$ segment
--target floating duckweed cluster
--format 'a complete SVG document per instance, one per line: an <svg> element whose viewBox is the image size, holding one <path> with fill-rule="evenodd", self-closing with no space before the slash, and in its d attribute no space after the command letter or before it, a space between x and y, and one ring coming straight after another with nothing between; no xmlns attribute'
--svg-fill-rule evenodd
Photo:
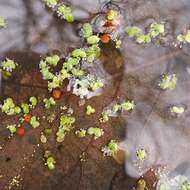
<svg viewBox="0 0 190 190"><path fill-rule="evenodd" d="M136 42L141 44L142 43L150 43L152 39L160 35L163 35L165 31L164 28L164 24L162 23L152 23L149 28L149 32L146 34L143 33L142 29L136 26L126 27L126 29L125 30L129 37L135 38Z"/></svg>
<svg viewBox="0 0 190 190"><path fill-rule="evenodd" d="M86 108L86 113L87 115L91 115L91 114L95 113L95 109L91 106L89 104Z"/></svg>
<svg viewBox="0 0 190 190"><path fill-rule="evenodd" d="M118 146L117 142L115 140L111 140L108 144L108 145L102 148L102 153L103 151L104 156L112 156L117 153L119 149Z"/></svg>
<svg viewBox="0 0 190 190"><path fill-rule="evenodd" d="M7 128L10 132L12 134L16 133L16 128L17 130L16 125L17 124L10 124L12 125L7 125Z"/></svg>
<svg viewBox="0 0 190 190"><path fill-rule="evenodd" d="M94 135L94 139L97 139L101 137L101 135L102 137L104 133L103 129L96 127L92 127L88 128L88 131L87 131L89 135Z"/></svg>
<svg viewBox="0 0 190 190"><path fill-rule="evenodd" d="M86 136L86 132L88 132L84 129L79 129L81 130L77 130L75 133L78 137L82 138Z"/></svg>
<svg viewBox="0 0 190 190"><path fill-rule="evenodd" d="M180 106L173 106L170 108L170 112L173 113L179 114L183 114L185 110L184 107Z"/></svg>
<svg viewBox="0 0 190 190"><path fill-rule="evenodd" d="M12 60L7 58L5 59L7 60L2 61L0 64L0 72L1 72L4 79L8 79L11 75L13 71L17 68L18 64Z"/></svg>
<svg viewBox="0 0 190 190"><path fill-rule="evenodd" d="M6 23L4 18L0 16L0 28L2 28L6 26Z"/></svg>
<svg viewBox="0 0 190 190"><path fill-rule="evenodd" d="M51 97L48 99L49 98L44 98L43 100L45 108L48 109L52 107L52 106L56 104L55 100L53 100L55 99Z"/></svg>
<svg viewBox="0 0 190 190"><path fill-rule="evenodd" d="M72 126L75 122L75 118L69 115L65 115L63 113L60 118L60 125L58 130L56 134L57 138L57 142L63 142L64 139L67 132L69 132L72 128Z"/></svg>
<svg viewBox="0 0 190 190"><path fill-rule="evenodd" d="M40 126L40 124L37 117L36 116L32 116L30 120L30 125L33 126L31 127L35 129L36 128Z"/></svg>
<svg viewBox="0 0 190 190"><path fill-rule="evenodd" d="M120 104L115 104L112 109L115 114L116 112L124 110L125 111L129 111L133 110L135 106L134 101L126 101Z"/></svg>
<svg viewBox="0 0 190 190"><path fill-rule="evenodd" d="M45 164L48 168L50 170L54 170L55 168L56 161L51 152L50 151L46 151L44 157L46 160Z"/></svg>
<svg viewBox="0 0 190 190"><path fill-rule="evenodd" d="M160 82L158 85L161 89L165 90L169 89L170 90L174 90L176 87L177 82L177 78L175 74L170 74L172 75L167 74L163 74Z"/></svg>
<svg viewBox="0 0 190 190"><path fill-rule="evenodd" d="M140 179L139 181L138 179L137 186L137 190L147 190L147 185L145 180L144 179Z"/></svg>
<svg viewBox="0 0 190 190"><path fill-rule="evenodd" d="M188 31L184 34L179 34L177 37L177 41L181 43L185 43L183 44L188 43L190 43L190 30L186 30Z"/></svg>
<svg viewBox="0 0 190 190"><path fill-rule="evenodd" d="M70 7L63 4L59 4L58 2L60 1L56 0L43 0L46 5L51 8L56 8L57 15L61 18L65 19L68 23L69 21L69 23L74 21L74 17L73 17L71 8Z"/></svg>
<svg viewBox="0 0 190 190"><path fill-rule="evenodd" d="M58 4L58 0L43 0L45 4L49 7L54 7Z"/></svg>
<svg viewBox="0 0 190 190"><path fill-rule="evenodd" d="M136 152L137 159L140 161L144 161L147 155L146 150L142 148L140 150L139 148Z"/></svg>
<svg viewBox="0 0 190 190"><path fill-rule="evenodd" d="M19 106L15 105L15 104L12 98L8 98L4 100L3 105L0 105L1 109L2 112L7 114L8 115L15 115L21 113L21 108Z"/></svg>

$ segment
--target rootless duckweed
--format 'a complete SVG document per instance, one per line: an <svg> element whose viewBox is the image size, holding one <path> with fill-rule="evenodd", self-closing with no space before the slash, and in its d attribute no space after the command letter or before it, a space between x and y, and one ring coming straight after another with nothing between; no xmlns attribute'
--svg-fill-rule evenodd
<svg viewBox="0 0 190 190"><path fill-rule="evenodd" d="M146 186L146 181L144 179L140 179L139 181L138 179L137 186L137 190L147 190L148 188Z"/></svg>
<svg viewBox="0 0 190 190"><path fill-rule="evenodd" d="M140 161L144 161L147 155L146 150L142 148L140 150L139 148L136 152L137 159Z"/></svg>
<svg viewBox="0 0 190 190"><path fill-rule="evenodd" d="M49 168L47 169L51 170L55 169L55 165L56 163L55 159L50 151L45 151L45 152L44 156L46 160L45 165Z"/></svg>
<svg viewBox="0 0 190 190"><path fill-rule="evenodd" d="M56 55L49 56L45 58L47 59L45 59L48 64L53 66L57 66L58 62L59 62L60 58L59 56L55 54Z"/></svg>
<svg viewBox="0 0 190 190"><path fill-rule="evenodd" d="M86 136L86 130L84 129L79 129L81 130L77 130L75 133L78 137L82 138Z"/></svg>
<svg viewBox="0 0 190 190"><path fill-rule="evenodd" d="M149 28L149 32L145 34L146 33L143 33L142 29L136 26L126 27L125 31L126 31L129 37L135 38L136 42L141 44L142 43L147 44L145 43L149 43L153 40L152 39L162 34L164 34L165 30L164 28L164 24L162 23L158 23L154 22L156 23L152 23Z"/></svg>
<svg viewBox="0 0 190 190"><path fill-rule="evenodd" d="M184 107L180 106L173 106L170 108L170 112L173 113L179 114L183 114L185 110Z"/></svg>
<svg viewBox="0 0 190 190"><path fill-rule="evenodd" d="M1 15L0 18L0 28L2 28L6 26L6 24L5 20Z"/></svg>
<svg viewBox="0 0 190 190"><path fill-rule="evenodd" d="M171 75L168 74L164 74L163 73L162 78L159 84L158 85L161 89L165 90L169 89L170 90L174 90L176 87L177 82L177 78L175 74L171 74Z"/></svg>
<svg viewBox="0 0 190 190"><path fill-rule="evenodd" d="M95 109L91 106L89 104L86 108L86 113L87 115L91 115L91 114L95 113Z"/></svg>
<svg viewBox="0 0 190 190"><path fill-rule="evenodd" d="M32 116L30 120L30 125L33 127L31 128L36 128L40 126L40 124L36 116Z"/></svg>
<svg viewBox="0 0 190 190"><path fill-rule="evenodd" d="M183 176L180 177L180 181L179 184L180 182L179 186L179 190L190 190L190 182L187 177Z"/></svg>
<svg viewBox="0 0 190 190"><path fill-rule="evenodd" d="M152 35L150 36L154 38L161 34L163 34L165 32L164 25L163 23L153 23L150 25L150 29L149 34Z"/></svg>
<svg viewBox="0 0 190 190"><path fill-rule="evenodd" d="M71 8L63 4L59 6L58 5L57 12L58 16L59 16L64 19L68 22L73 22L74 21L74 17L73 17Z"/></svg>
<svg viewBox="0 0 190 190"><path fill-rule="evenodd" d="M118 146L117 142L115 140L111 140L108 144L108 145L102 148L102 153L103 151L104 156L112 156L117 153L119 149Z"/></svg>
<svg viewBox="0 0 190 190"><path fill-rule="evenodd" d="M90 135L94 135L94 139L97 139L103 135L104 133L103 129L95 127L90 127L88 130L88 134Z"/></svg>
<svg viewBox="0 0 190 190"><path fill-rule="evenodd" d="M118 11L111 9L107 12L106 18L108 19L106 20L111 20L111 21L115 19L119 14L118 15Z"/></svg>
<svg viewBox="0 0 190 190"><path fill-rule="evenodd" d="M177 41L181 42L182 43L190 43L190 30L186 30L188 31L184 34L179 34L177 37Z"/></svg>
<svg viewBox="0 0 190 190"><path fill-rule="evenodd" d="M25 103L22 103L21 105L22 111L24 114L28 114L30 112L30 108L29 104Z"/></svg>
<svg viewBox="0 0 190 190"><path fill-rule="evenodd" d="M17 128L16 130L16 124L11 124L13 125L8 125L7 128L10 132L12 134L16 133Z"/></svg>
<svg viewBox="0 0 190 190"><path fill-rule="evenodd" d="M53 99L55 98L50 97L49 99L45 98L43 100L45 108L48 109L52 107L52 106L56 104L55 100Z"/></svg>
<svg viewBox="0 0 190 190"><path fill-rule="evenodd" d="M8 115L12 115L19 114L21 112L21 108L20 107L15 105L15 103L14 103L12 98L7 98L6 100L5 98L3 105L0 106L1 108L1 110L2 112L7 114Z"/></svg>
<svg viewBox="0 0 190 190"><path fill-rule="evenodd" d="M32 109L35 108L38 102L37 98L34 96L32 96L29 98L30 106Z"/></svg>
<svg viewBox="0 0 190 190"><path fill-rule="evenodd" d="M57 5L58 1L59 0L43 0L45 4L49 7L55 7Z"/></svg>
<svg viewBox="0 0 190 190"><path fill-rule="evenodd" d="M12 60L7 58L5 59L7 60L2 61L0 64L0 72L1 72L4 79L8 79L12 74L13 71L17 68L18 64Z"/></svg>
<svg viewBox="0 0 190 190"><path fill-rule="evenodd" d="M72 128L72 126L75 122L75 118L71 116L62 114L60 118L60 125L58 130L56 134L57 138L57 142L63 142L64 139L67 132L69 132Z"/></svg>
<svg viewBox="0 0 190 190"><path fill-rule="evenodd" d="M88 38L88 37L92 36L93 33L92 26L90 23L85 23L82 28L82 35L84 38Z"/></svg>

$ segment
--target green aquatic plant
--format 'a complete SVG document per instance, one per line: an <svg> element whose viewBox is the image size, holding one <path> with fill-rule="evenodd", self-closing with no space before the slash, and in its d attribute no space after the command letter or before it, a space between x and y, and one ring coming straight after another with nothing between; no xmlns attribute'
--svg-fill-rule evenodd
<svg viewBox="0 0 190 190"><path fill-rule="evenodd" d="M75 133L78 137L82 138L86 136L86 130L84 129L79 129L81 130L77 130Z"/></svg>
<svg viewBox="0 0 190 190"><path fill-rule="evenodd" d="M65 114L61 115L60 120L60 125L58 130L56 134L57 138L57 140L56 138L57 142L63 142L64 139L67 132L69 132L72 128L72 126L75 122L75 118L71 116L67 115L63 115Z"/></svg>
<svg viewBox="0 0 190 190"><path fill-rule="evenodd" d="M142 148L140 150L139 148L136 152L137 159L140 161L144 161L147 155L146 150Z"/></svg>
<svg viewBox="0 0 190 190"><path fill-rule="evenodd" d="M100 51L100 47L99 49L98 45L93 45L91 46L86 49L87 61L91 63L97 58L100 56L101 52Z"/></svg>
<svg viewBox="0 0 190 190"><path fill-rule="evenodd" d="M184 176L180 178L180 183L179 190L190 190L190 181Z"/></svg>
<svg viewBox="0 0 190 190"><path fill-rule="evenodd" d="M136 41L140 44L142 43L146 44L151 42L151 38L149 34L142 34L136 37Z"/></svg>
<svg viewBox="0 0 190 190"><path fill-rule="evenodd" d="M87 43L91 45L97 44L100 40L100 39L97 35L93 35L87 38Z"/></svg>
<svg viewBox="0 0 190 190"><path fill-rule="evenodd" d="M129 27L126 27L125 30L129 37L137 37L142 34L144 33L142 31L139 27L133 26Z"/></svg>
<svg viewBox="0 0 190 190"><path fill-rule="evenodd" d="M73 22L74 21L74 17L73 17L71 8L63 4L61 5L57 8L57 12L58 16L59 16L64 19L68 22Z"/></svg>
<svg viewBox="0 0 190 190"><path fill-rule="evenodd" d="M58 4L58 0L43 0L43 1L47 6L52 8L56 6Z"/></svg>
<svg viewBox="0 0 190 190"><path fill-rule="evenodd" d="M51 156L49 158L48 156L46 163L49 170L51 170L55 169L55 165L56 163L55 159Z"/></svg>
<svg viewBox="0 0 190 190"><path fill-rule="evenodd" d="M13 115L21 113L21 109L20 107L15 105L15 103L14 103L12 98L8 98L4 100L3 105L0 106L1 107L1 111L4 113L6 113L8 115Z"/></svg>
<svg viewBox="0 0 190 190"><path fill-rule="evenodd" d="M183 114L185 110L184 107L180 106L173 106L170 108L170 112L173 113L179 114Z"/></svg>
<svg viewBox="0 0 190 190"><path fill-rule="evenodd" d="M8 79L12 74L13 71L17 68L18 64L12 60L7 58L5 59L7 60L2 61L0 64L0 72L1 72L4 79Z"/></svg>
<svg viewBox="0 0 190 190"><path fill-rule="evenodd" d="M86 113L87 115L91 115L91 114L95 113L96 110L91 106L89 104L86 108Z"/></svg>
<svg viewBox="0 0 190 190"><path fill-rule="evenodd" d="M90 88L93 90L91 91L95 91L103 87L104 85L102 81L98 79L96 80L95 80L90 83Z"/></svg>
<svg viewBox="0 0 190 190"><path fill-rule="evenodd" d="M138 179L137 186L137 190L147 190L147 185L145 180L144 179L140 179L139 181Z"/></svg>
<svg viewBox="0 0 190 190"><path fill-rule="evenodd" d="M118 149L118 144L115 140L111 140L108 144L108 145L102 148L102 153L103 151L104 156L112 156L118 152L119 148Z"/></svg>
<svg viewBox="0 0 190 190"><path fill-rule="evenodd" d="M121 108L126 111L128 111L133 110L135 106L134 101L127 101L129 100L126 101L122 103L121 104Z"/></svg>
<svg viewBox="0 0 190 190"><path fill-rule="evenodd" d="M85 23L84 25L83 23L82 30L82 36L85 38L87 38L93 35L93 31L92 26L90 23Z"/></svg>
<svg viewBox="0 0 190 190"><path fill-rule="evenodd" d="M10 132L12 134L16 133L16 124L10 124L12 125L8 125L7 128Z"/></svg>
<svg viewBox="0 0 190 190"><path fill-rule="evenodd" d="M50 97L49 99L45 98L43 100L45 108L48 109L52 107L52 106L56 104L55 100L53 99L55 98Z"/></svg>
<svg viewBox="0 0 190 190"><path fill-rule="evenodd" d="M106 17L108 20L113 20L119 15L118 11L111 9L107 12Z"/></svg>
<svg viewBox="0 0 190 190"><path fill-rule="evenodd" d="M38 102L37 98L35 96L31 96L29 99L30 105L31 108L35 108Z"/></svg>
<svg viewBox="0 0 190 190"><path fill-rule="evenodd" d="M172 75L167 74L163 74L161 80L158 85L161 89L165 90L169 89L170 90L174 90L176 87L177 82L177 78L175 74L170 74Z"/></svg>
<svg viewBox="0 0 190 190"><path fill-rule="evenodd" d="M87 132L88 132L89 135L94 135L94 139L97 139L103 135L104 133L103 129L95 127L90 127Z"/></svg>
<svg viewBox="0 0 190 190"><path fill-rule="evenodd" d="M85 58L86 57L86 53L84 49L83 49L77 48L79 49L74 49L71 54L73 57L78 58Z"/></svg>
<svg viewBox="0 0 190 190"><path fill-rule="evenodd" d="M101 114L100 120L99 118L100 123L104 123L108 121L109 121L109 116L108 111L103 111Z"/></svg>
<svg viewBox="0 0 190 190"><path fill-rule="evenodd" d="M35 129L36 128L40 126L40 124L36 116L32 116L30 120L30 125L33 126L31 127Z"/></svg>
<svg viewBox="0 0 190 190"><path fill-rule="evenodd" d="M154 38L161 34L164 34L165 30L164 25L163 23L152 23L150 26L150 31L149 32L150 36Z"/></svg>
<svg viewBox="0 0 190 190"><path fill-rule="evenodd" d="M29 104L25 103L22 103L21 105L22 111L24 114L28 114L30 112L30 108Z"/></svg>
<svg viewBox="0 0 190 190"><path fill-rule="evenodd" d="M184 34L179 34L177 37L177 41L181 42L182 43L190 43L190 30L186 30L188 31Z"/></svg>
<svg viewBox="0 0 190 190"><path fill-rule="evenodd" d="M54 66L56 66L58 63L60 59L61 58L57 55L54 55L46 57L46 59L45 59L48 64Z"/></svg>
<svg viewBox="0 0 190 190"><path fill-rule="evenodd" d="M117 49L121 48L122 41L118 39L114 40L115 42L115 48Z"/></svg>
<svg viewBox="0 0 190 190"><path fill-rule="evenodd" d="M1 15L0 18L0 28L2 28L6 26L6 24L5 20Z"/></svg>
<svg viewBox="0 0 190 190"><path fill-rule="evenodd" d="M113 112L116 113L119 111L126 110L124 111L129 111L133 110L135 106L134 101L130 101L128 100L124 102L123 102L120 104L115 104L112 109Z"/></svg>

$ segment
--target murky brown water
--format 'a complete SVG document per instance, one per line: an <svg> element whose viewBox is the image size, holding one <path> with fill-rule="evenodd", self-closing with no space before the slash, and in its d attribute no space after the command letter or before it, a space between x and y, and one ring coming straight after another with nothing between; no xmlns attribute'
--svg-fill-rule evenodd
<svg viewBox="0 0 190 190"><path fill-rule="evenodd" d="M66 88L64 87L65 94L63 100L59 102L59 106L66 104L71 106L75 109L78 121L75 127L97 125L98 115L106 107L118 99L130 98L136 102L136 108L132 113L115 118L104 127L106 132L105 139L95 142L90 139L79 141L71 134L60 149L53 136L47 145L40 145L38 149L40 130L32 131L28 130L26 135L23 139L15 138L8 139L8 132L4 126L16 119L0 115L1 128L0 133L0 142L5 148L0 153L0 175L5 176L0 179L0 186L3 190L8 187L8 182L16 175L21 175L20 186L16 189L39 190L45 189L70 190L80 189L85 190L132 189L134 180L125 177L123 166L119 165L114 160L103 158L99 148L104 144L110 139L114 137L123 142L123 146L127 149L125 168L128 175L137 178L153 167L160 165L166 166L171 175L185 175L190 177L190 133L189 129L190 103L190 49L188 44L180 48L173 45L177 35L190 28L190 0L114 0L111 5L120 10L122 16L120 29L117 34L123 39L121 49L117 50L111 46L102 46L101 64L91 67L92 73L97 73L106 79L107 85L101 96L91 98L88 103L96 105L97 115L90 119L85 116L84 110L78 107L78 99L66 92ZM8 96L13 97L19 103L26 100L29 95L38 95L41 99L47 96L46 84L41 78L38 67L40 57L49 52L58 51L63 58L75 47L82 47L79 34L82 24L87 21L91 21L107 8L111 4L105 4L109 1L97 0L71 0L67 2L72 7L76 20L73 24L68 24L61 20L39 0L0 0L0 16L4 17L9 25L4 29L0 30L0 58L8 57L13 58L21 65L10 80L1 82L1 100ZM155 21L165 21L166 35L158 42L156 41L146 45L136 44L132 39L127 38L123 30L127 25L136 25L144 29ZM157 86L158 78L165 72L176 73L178 80L177 88L173 91L160 91ZM44 168L42 156L45 149L51 149L57 157L57 170L50 173ZM167 108L174 104L185 105L186 109L184 114L177 118L172 118L167 115ZM140 168L134 163L136 151L140 146L148 150L148 159ZM78 160L84 151L87 155L87 162L82 163ZM34 112L42 115L42 106ZM58 107L51 111L59 116ZM42 128L50 124L44 123ZM9 156L11 161L6 161Z"/></svg>

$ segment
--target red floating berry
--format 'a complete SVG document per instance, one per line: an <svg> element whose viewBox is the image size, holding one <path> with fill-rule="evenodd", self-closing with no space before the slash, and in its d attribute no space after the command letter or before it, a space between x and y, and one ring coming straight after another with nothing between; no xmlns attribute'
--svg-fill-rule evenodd
<svg viewBox="0 0 190 190"><path fill-rule="evenodd" d="M108 34L104 34L100 36L100 38L101 42L105 44L109 43L110 39L111 39L109 35Z"/></svg>
<svg viewBox="0 0 190 190"><path fill-rule="evenodd" d="M19 136L24 136L25 131L24 127L18 127L16 131L16 134Z"/></svg>
<svg viewBox="0 0 190 190"><path fill-rule="evenodd" d="M61 90L59 89L53 89L52 94L53 98L58 99L60 99L61 95Z"/></svg>
<svg viewBox="0 0 190 190"><path fill-rule="evenodd" d="M30 122L32 115L30 114L26 114L24 117L24 121L28 123Z"/></svg>

